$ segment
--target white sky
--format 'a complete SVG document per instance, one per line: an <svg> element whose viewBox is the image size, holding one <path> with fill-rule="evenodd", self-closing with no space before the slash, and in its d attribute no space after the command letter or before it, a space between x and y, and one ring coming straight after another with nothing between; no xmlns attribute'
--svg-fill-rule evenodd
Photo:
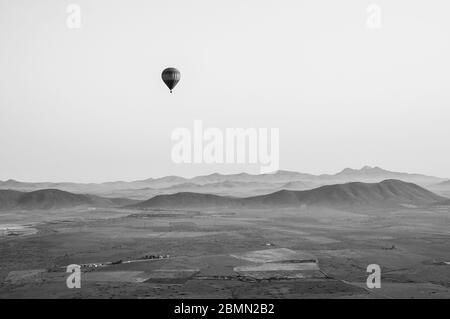
<svg viewBox="0 0 450 319"><path fill-rule="evenodd" d="M336 0L283 1L239 0L216 1L206 0L137 1L89 0L70 1L52 0L0 0L0 180L12 178L27 181L85 181L129 180L170 175L190 176L209 173L258 172L258 165L237 165L175 164L171 161L171 132L178 127L192 128L194 119L202 120L206 127L280 127L280 168L313 173L332 173L347 167L377 165L387 169L450 177L450 3L446 0L392 0L388 1ZM181 81L171 95L160 79L162 68L176 66L181 72ZM66 6L71 3L80 4L82 12L82 29L76 30L66 28ZM366 28L367 7L370 3L380 4L382 29L373 30Z"/></svg>

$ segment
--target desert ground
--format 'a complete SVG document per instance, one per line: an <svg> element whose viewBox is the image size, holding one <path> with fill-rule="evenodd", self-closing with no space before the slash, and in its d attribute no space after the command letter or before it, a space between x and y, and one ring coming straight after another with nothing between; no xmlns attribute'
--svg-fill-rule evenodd
<svg viewBox="0 0 450 319"><path fill-rule="evenodd" d="M410 207L394 210L334 210L326 208L273 209L238 210L232 209L202 210L183 210L91 209L85 208L44 211L20 211L0 212L0 298L450 298L450 206L440 206L427 209ZM66 283L67 276L66 267L71 264L81 265L81 288L68 289ZM381 268L381 288L369 289L366 285L368 264L378 264Z"/></svg>

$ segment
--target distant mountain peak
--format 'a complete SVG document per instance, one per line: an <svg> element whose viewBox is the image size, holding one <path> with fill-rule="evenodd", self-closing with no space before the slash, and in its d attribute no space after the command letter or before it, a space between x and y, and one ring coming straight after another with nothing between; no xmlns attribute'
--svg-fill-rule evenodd
<svg viewBox="0 0 450 319"><path fill-rule="evenodd" d="M377 166L373 167L368 165L364 166L359 170L362 171L386 171Z"/></svg>
<svg viewBox="0 0 450 319"><path fill-rule="evenodd" d="M216 172L208 175L205 176L212 177L219 177L224 175L221 174Z"/></svg>
<svg viewBox="0 0 450 319"><path fill-rule="evenodd" d="M364 166L360 169L346 168L344 169L340 172L334 175L336 176L349 175L366 175L385 174L391 175L394 174L403 174L405 173L401 173L389 171L384 169L377 166L374 166L374 167L366 165L367 166Z"/></svg>
<svg viewBox="0 0 450 319"><path fill-rule="evenodd" d="M388 172L388 171L377 166L371 167L373 166L367 166L367 165L363 167L362 166L361 171L371 171L384 172Z"/></svg>
<svg viewBox="0 0 450 319"><path fill-rule="evenodd" d="M236 174L236 176L251 176L251 174L245 172L241 172L241 173ZM224 176L226 175L222 175L220 176Z"/></svg>
<svg viewBox="0 0 450 319"><path fill-rule="evenodd" d="M280 170L276 171L272 174L282 175L286 175L299 174L298 172L286 170Z"/></svg>
<svg viewBox="0 0 450 319"><path fill-rule="evenodd" d="M359 172L363 173L376 172L390 172L377 166L373 166L365 165L360 169L346 168L344 169L340 172L337 174L350 173L355 173Z"/></svg>

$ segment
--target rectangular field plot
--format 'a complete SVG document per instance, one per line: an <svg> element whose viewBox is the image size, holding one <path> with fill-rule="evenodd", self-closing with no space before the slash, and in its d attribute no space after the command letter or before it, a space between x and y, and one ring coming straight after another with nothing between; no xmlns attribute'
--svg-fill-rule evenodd
<svg viewBox="0 0 450 319"><path fill-rule="evenodd" d="M320 270L316 263L266 263L258 265L253 266L253 265L234 267L234 271L239 272L245 272L268 271L313 271Z"/></svg>
<svg viewBox="0 0 450 319"><path fill-rule="evenodd" d="M294 251L289 249L283 248L278 248L276 249L272 249L253 251L243 253L235 254L230 255L235 258L241 259L255 263L264 263L286 261L292 260L299 261L309 261L316 262L316 257L311 254L304 252Z"/></svg>

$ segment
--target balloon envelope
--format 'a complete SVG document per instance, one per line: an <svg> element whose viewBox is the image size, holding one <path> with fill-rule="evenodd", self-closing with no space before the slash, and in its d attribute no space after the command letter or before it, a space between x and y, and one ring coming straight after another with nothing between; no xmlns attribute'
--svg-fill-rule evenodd
<svg viewBox="0 0 450 319"><path fill-rule="evenodd" d="M164 82L170 90L171 93L172 91L172 89L176 86L179 81L181 77L180 71L175 68L167 68L163 70L161 77Z"/></svg>

